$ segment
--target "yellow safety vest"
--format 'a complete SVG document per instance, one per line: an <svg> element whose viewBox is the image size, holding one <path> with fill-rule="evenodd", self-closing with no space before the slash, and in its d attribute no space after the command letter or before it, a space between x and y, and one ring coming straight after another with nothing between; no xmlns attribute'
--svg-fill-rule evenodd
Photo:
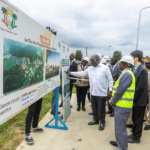
<svg viewBox="0 0 150 150"><path fill-rule="evenodd" d="M124 71L123 73L118 79L114 86L113 93L112 91L112 96L114 96L119 85L120 81L121 78L123 74L127 72L130 73L131 77L132 75L132 85L131 83L130 87L128 87L121 99L117 101L116 106L117 106L125 108L132 108L133 106L133 101L135 92L135 88L136 84L135 81L135 77L132 71L130 70L126 70L128 71Z"/></svg>

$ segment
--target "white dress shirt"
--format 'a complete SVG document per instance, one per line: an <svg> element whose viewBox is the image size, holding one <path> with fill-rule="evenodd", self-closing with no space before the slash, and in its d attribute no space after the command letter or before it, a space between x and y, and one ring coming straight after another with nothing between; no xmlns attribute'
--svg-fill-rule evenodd
<svg viewBox="0 0 150 150"><path fill-rule="evenodd" d="M109 91L112 91L113 85L113 81L112 76L110 70L106 65L100 64L98 66L94 67L92 66L87 69L87 70L79 72L71 72L71 75L76 76L88 76L89 78L90 90L90 94L93 96L107 96L108 85L109 83Z"/></svg>

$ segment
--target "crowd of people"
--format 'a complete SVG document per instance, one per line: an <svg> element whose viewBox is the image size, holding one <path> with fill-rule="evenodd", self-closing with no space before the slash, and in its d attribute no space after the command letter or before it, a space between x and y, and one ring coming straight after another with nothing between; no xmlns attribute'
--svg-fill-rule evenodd
<svg viewBox="0 0 150 150"><path fill-rule="evenodd" d="M88 67L88 57L83 58L82 64L81 64L79 69L72 71L67 71L66 73L77 78L77 80L82 79L86 79L85 81L80 82L80 89L85 89L84 84L86 81L86 87L88 87L87 83L87 78L89 80L90 96L91 94L92 113L89 114L93 116L93 121L89 122L88 125L92 125L99 124L99 130L104 130L106 122L105 118L105 114L110 114L110 118L114 116L115 126L115 131L116 141L110 141L110 145L117 146L121 150L128 150L128 143L139 143L142 136L143 127L144 115L146 116L146 124L144 130L150 130L150 114L149 107L147 108L149 101L149 97L150 85L148 84L150 77L149 71L150 67L150 62L146 61L142 62L143 56L143 52L137 50L128 55L124 56L119 62L115 57L111 58L111 65L107 66L106 61L102 60L99 54L94 54L90 59L92 66ZM82 109L83 107L83 103L85 107L85 90L82 94L82 90L78 91L79 81L76 85L75 81L74 83L77 88L77 111L81 110L80 109L80 104L82 101ZM132 135L127 135L126 127L132 127ZM106 111L105 106L107 100L108 106L108 111ZM131 124L127 124L127 122L132 122ZM86 64L86 69L84 68Z"/></svg>
<svg viewBox="0 0 150 150"><path fill-rule="evenodd" d="M142 136L143 126L143 121L146 121L146 126L145 124L144 130L150 130L150 115L149 98L150 84L147 83L150 81L150 61L142 61L143 57L143 51L136 50L129 55L123 56L119 62L115 57L111 57L111 63L109 66L106 61L102 59L100 54L95 54L90 57L91 66L89 66L89 58L85 56L82 60L81 64L77 64L74 60L75 55L72 53L70 54L69 71L65 72L73 79L70 79L70 94L72 97L72 93L73 85L76 89L77 103L77 111L86 111L85 103L86 95L87 94L92 107L92 112L88 114L93 116L93 120L87 124L90 125L94 125L99 124L99 130L101 131L105 129L106 122L105 117L106 114L110 114L110 117L114 117L115 127L115 133L116 141L110 141L110 145L117 146L121 150L128 150L128 143L139 143ZM33 117L32 131L37 132L43 132L42 128L38 127L38 122L40 111L42 104L42 99L35 103L30 106L29 109L26 120L26 132L25 141L29 144L33 144L33 139L30 134L31 122ZM52 104L51 114L55 114L55 99L53 96ZM127 127L131 127L131 135L127 135ZM54 97L56 94L56 88L53 92ZM106 112L106 101L108 109ZM61 101L60 108L62 105Z"/></svg>

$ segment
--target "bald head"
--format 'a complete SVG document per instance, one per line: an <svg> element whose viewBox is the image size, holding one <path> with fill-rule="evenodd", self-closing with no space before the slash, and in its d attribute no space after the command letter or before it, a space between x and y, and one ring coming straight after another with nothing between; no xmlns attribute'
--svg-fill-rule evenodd
<svg viewBox="0 0 150 150"><path fill-rule="evenodd" d="M75 54L73 53L71 53L70 56L69 56L71 61L75 58Z"/></svg>

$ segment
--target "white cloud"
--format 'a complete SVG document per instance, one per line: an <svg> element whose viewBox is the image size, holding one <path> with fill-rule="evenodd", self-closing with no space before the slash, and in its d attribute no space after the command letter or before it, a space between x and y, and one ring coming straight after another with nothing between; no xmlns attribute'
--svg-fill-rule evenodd
<svg viewBox="0 0 150 150"><path fill-rule="evenodd" d="M44 26L49 26L58 32L58 36L68 43L70 46L71 51L75 51L80 48L85 56L85 47L88 46L88 55L90 56L94 53L98 53L105 54L111 57L113 53L113 51L118 50L122 51L123 55L128 54L135 49L136 45L136 41L138 21L140 9L144 7L150 6L150 0L138 0L134 1L128 0L104 0L106 1L98 0L79 0L81 1L73 0L44 0L40 1L34 0L11 0L10 2L16 6L31 17ZM143 50L145 55L150 55L149 49L150 43L150 21L149 17L150 9L143 10L142 15L140 32L139 43L139 49Z"/></svg>

